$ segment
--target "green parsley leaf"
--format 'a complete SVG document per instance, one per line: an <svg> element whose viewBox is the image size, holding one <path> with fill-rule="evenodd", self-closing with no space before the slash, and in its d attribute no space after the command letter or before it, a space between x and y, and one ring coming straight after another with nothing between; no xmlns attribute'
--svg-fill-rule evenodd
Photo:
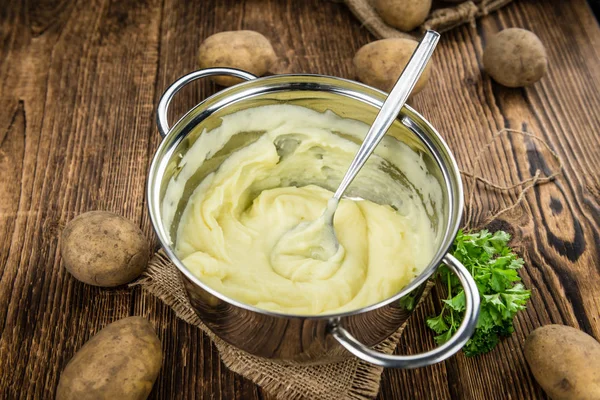
<svg viewBox="0 0 600 400"><path fill-rule="evenodd" d="M481 300L480 313L475 332L463 349L466 356L474 356L491 351L499 342L502 337L509 336L514 331L513 320L517 312L524 309L531 293L523 285L517 271L523 267L524 262L508 245L510 234L499 230L493 234L486 230L466 233L460 230L453 244L452 253L471 273L479 289ZM463 318L462 313L465 308L465 295L458 279L446 266L441 266L437 274L448 288L447 299L443 299L443 306L440 314L427 320L427 325L438 335L434 338L439 345L445 342L455 333Z"/></svg>
<svg viewBox="0 0 600 400"><path fill-rule="evenodd" d="M464 311L465 307L465 295L464 291L461 291L461 292L452 298L443 300L443 302L447 304L449 307L456 311L461 312L459 311Z"/></svg>
<svg viewBox="0 0 600 400"><path fill-rule="evenodd" d="M508 288L512 287L512 283L516 281L521 281L516 270L512 269L491 268L491 274L490 285L493 290L497 292L502 292Z"/></svg>
<svg viewBox="0 0 600 400"><path fill-rule="evenodd" d="M448 330L449 328L442 315L439 315L439 316L427 319L427 323L428 327L434 331L439 334Z"/></svg>
<svg viewBox="0 0 600 400"><path fill-rule="evenodd" d="M446 332L440 335L439 335L434 338L437 344L440 345L448 341L452 335L453 335L456 330L456 328L454 327L450 327Z"/></svg>

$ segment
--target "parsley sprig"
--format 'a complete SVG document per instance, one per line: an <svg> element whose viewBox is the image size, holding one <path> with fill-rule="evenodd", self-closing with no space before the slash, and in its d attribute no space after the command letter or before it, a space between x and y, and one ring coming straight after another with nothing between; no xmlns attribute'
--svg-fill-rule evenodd
<svg viewBox="0 0 600 400"><path fill-rule="evenodd" d="M479 289L481 300L480 313L475 333L463 349L466 356L473 356L489 352L497 345L501 337L509 336L514 330L513 319L518 311L524 309L531 292L521 284L517 270L523 266L523 259L517 256L508 245L511 236L503 231L498 231L493 234L486 230L475 233L465 233L461 230L454 241L452 253L470 271ZM446 342L456 331L461 322L465 308L465 295L458 279L446 266L441 266L438 273L447 286L448 298L443 301L443 307L440 314L427 320L427 325L438 334L435 338L438 344Z"/></svg>

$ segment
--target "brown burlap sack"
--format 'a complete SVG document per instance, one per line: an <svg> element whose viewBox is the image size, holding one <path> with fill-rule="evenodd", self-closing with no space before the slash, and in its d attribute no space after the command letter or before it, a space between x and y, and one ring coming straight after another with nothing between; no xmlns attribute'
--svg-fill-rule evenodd
<svg viewBox="0 0 600 400"><path fill-rule="evenodd" d="M178 317L202 330L215 344L225 365L231 370L251 380L279 399L293 400L314 399L334 400L349 399L370 399L378 394L383 368L372 365L352 357L345 361L315 366L284 365L251 355L226 343L214 335L200 320L191 307L177 269L162 250L155 254L142 278L132 285L138 285L160 299L167 305L173 309ZM393 354L406 323L391 336L373 348L388 354ZM424 291L419 306L428 295L434 283L429 282Z"/></svg>
<svg viewBox="0 0 600 400"><path fill-rule="evenodd" d="M511 2L513 0L481 0L480 2L466 1L457 4L453 6L446 6L450 3L435 3L430 14L423 24L417 29L421 32L430 29L440 32L446 31L466 23L474 24L476 19L500 8ZM386 24L373 7L370 0L344 0L353 13L373 35L380 39L396 37L413 37L411 34L400 31Z"/></svg>

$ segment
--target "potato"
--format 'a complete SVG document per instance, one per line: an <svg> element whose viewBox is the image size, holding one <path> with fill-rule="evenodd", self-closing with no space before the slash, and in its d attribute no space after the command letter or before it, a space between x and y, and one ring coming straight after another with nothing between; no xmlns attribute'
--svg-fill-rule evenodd
<svg viewBox="0 0 600 400"><path fill-rule="evenodd" d="M128 317L108 325L88 341L71 359L62 373L59 382L56 395L57 400L117 399L123 400L147 398L158 375L162 362L161 343L152 326L144 317Z"/></svg>
<svg viewBox="0 0 600 400"><path fill-rule="evenodd" d="M389 92L396 82L417 46L418 42L410 39L398 38L392 38L375 41L368 44L359 49L354 58L353 63L360 81L366 84L380 89ZM412 94L416 94L423 89L429 79L432 61L430 61L414 88Z"/></svg>
<svg viewBox="0 0 600 400"><path fill-rule="evenodd" d="M600 344L592 337L581 331L571 327L560 325L548 325L537 329L530 333L525 342L525 357L538 383L553 400L577 400L600 399Z"/></svg>
<svg viewBox="0 0 600 400"><path fill-rule="evenodd" d="M408 32L413 30L424 22L429 14L432 4L432 0L374 0L373 5L377 12L386 23L404 32Z"/></svg>
<svg viewBox="0 0 600 400"><path fill-rule="evenodd" d="M85 283L96 286L111 287L122 285L138 277L146 268L149 257L149 246L141 230L130 221L114 213L102 211L93 211L82 214L70 221L62 232L61 241L61 253L66 269L77 279Z"/></svg>
<svg viewBox="0 0 600 400"><path fill-rule="evenodd" d="M204 40L199 49L199 64L201 68L222 67L229 67L244 70L258 76L264 75L275 62L277 58L273 48L268 39L258 32L247 30L231 31L221 32L210 36ZM240 82L241 80L237 78L224 76L210 78L221 86L230 86Z"/></svg>
<svg viewBox="0 0 600 400"><path fill-rule="evenodd" d="M532 84L540 80L546 73L548 65L546 50L537 36L529 31L517 28L510 28L501 31L492 37L486 47L483 54L483 63L485 71L497 82L508 87L520 87Z"/></svg>

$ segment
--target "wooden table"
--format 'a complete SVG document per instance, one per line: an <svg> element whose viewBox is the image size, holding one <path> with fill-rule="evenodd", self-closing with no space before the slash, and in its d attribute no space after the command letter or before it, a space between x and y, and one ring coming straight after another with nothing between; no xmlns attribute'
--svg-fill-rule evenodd
<svg viewBox="0 0 600 400"><path fill-rule="evenodd" d="M134 288L101 289L77 282L64 270L57 247L59 234L66 222L83 211L98 209L117 211L137 222L156 245L146 208L144 186L149 163L160 140L154 121L155 104L164 88L181 75L197 68L196 52L203 38L221 30L254 29L270 37L281 60L275 72L306 72L354 78L351 61L356 49L374 39L340 2L311 0L181 1L43 1L38 3L11 1L0 6L0 398L52 399L61 371L77 349L104 325L128 315L146 315L157 328L165 354L164 365L151 397L163 399L202 398L235 399L270 398L258 386L228 371L220 362L215 348L199 330L182 322L158 300ZM525 335L537 326L550 323L569 324L600 339L600 147L600 29L584 0L558 1L519 0L479 22L476 28L463 27L444 34L435 56L435 71L427 89L412 102L444 135L463 169L471 170L475 153L502 127L528 130L545 139L564 161L563 176L528 193L524 205L493 224L511 231L527 262L521 273L525 285L533 290L531 303L515 320L516 333L490 354L469 360L460 354L436 366L408 371L388 370L384 373L380 398L491 399L544 398L524 362L522 346ZM525 89L505 89L481 73L482 51L489 36L503 27L521 26L535 31L548 48L550 71L540 83ZM482 174L505 184L529 177L539 168L546 174L554 167L547 151L533 141L513 135L494 147L482 165ZM440 306L435 293L413 318L399 348L403 352L419 352L435 345L423 321ZM218 89L205 81L185 90L174 103L178 115ZM482 216L515 202L517 195L480 191L475 204Z"/></svg>

